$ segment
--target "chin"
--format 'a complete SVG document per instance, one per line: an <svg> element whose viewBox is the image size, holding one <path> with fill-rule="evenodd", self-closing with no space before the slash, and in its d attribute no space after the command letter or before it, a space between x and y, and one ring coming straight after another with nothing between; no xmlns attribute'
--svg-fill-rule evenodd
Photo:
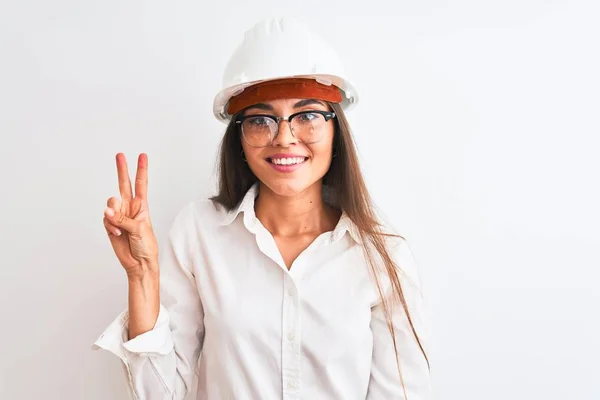
<svg viewBox="0 0 600 400"><path fill-rule="evenodd" d="M300 194L308 189L317 182L311 182L299 179L276 179L274 180L261 180L262 184L267 187L274 193L279 196L292 197Z"/></svg>
<svg viewBox="0 0 600 400"><path fill-rule="evenodd" d="M301 193L305 190L312 185L305 183L301 182L292 180L280 180L273 182L263 182L264 185L268 187L271 191L280 196L290 197L295 196Z"/></svg>

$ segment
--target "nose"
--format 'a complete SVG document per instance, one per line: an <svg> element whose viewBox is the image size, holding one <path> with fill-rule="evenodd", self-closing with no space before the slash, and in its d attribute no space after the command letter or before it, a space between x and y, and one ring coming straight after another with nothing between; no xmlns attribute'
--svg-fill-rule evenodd
<svg viewBox="0 0 600 400"><path fill-rule="evenodd" d="M292 134L291 126L289 122L281 119L278 127L278 131L273 141L273 146L288 147L292 144L296 144L298 141L296 137Z"/></svg>

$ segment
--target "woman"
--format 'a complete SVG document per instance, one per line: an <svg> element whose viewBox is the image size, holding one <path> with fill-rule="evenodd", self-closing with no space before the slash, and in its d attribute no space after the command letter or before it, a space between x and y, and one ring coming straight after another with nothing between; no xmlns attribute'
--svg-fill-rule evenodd
<svg viewBox="0 0 600 400"><path fill-rule="evenodd" d="M430 399L429 367L421 336L422 299L416 266L406 240L378 222L359 168L356 152L344 112L356 104L358 98L332 50L297 21L284 19L263 21L248 32L226 68L223 90L215 97L214 116L228 124L220 151L219 193L211 199L191 202L177 215L160 255L150 221L147 199L147 155L139 156L133 193L124 156L116 155L121 199L109 198L103 221L116 254L128 277L129 306L97 340L96 345L119 356L125 364L131 392L138 399L185 399L197 374L197 399Z"/></svg>

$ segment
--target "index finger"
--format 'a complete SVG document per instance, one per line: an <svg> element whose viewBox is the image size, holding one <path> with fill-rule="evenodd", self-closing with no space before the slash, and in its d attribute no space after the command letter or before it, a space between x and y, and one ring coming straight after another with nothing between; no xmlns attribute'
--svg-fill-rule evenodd
<svg viewBox="0 0 600 400"><path fill-rule="evenodd" d="M135 189L136 197L146 200L147 198L148 176L148 159L146 153L141 153L138 158L138 165L137 169L135 185Z"/></svg>
<svg viewBox="0 0 600 400"><path fill-rule="evenodd" d="M126 159L124 153L118 153L116 156L117 171L118 173L119 189L122 199L132 199L132 190Z"/></svg>

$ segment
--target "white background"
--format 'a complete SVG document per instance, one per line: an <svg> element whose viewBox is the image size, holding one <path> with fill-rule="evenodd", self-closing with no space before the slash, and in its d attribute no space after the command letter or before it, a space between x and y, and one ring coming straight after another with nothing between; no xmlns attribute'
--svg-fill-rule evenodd
<svg viewBox="0 0 600 400"><path fill-rule="evenodd" d="M0 6L0 248L0 399L126 400L124 375L119 360L108 353L91 351L91 344L126 304L126 278L111 249L101 221L106 199L118 193L114 155L123 151L133 165L139 152L148 152L150 164L150 206L158 237L162 240L175 213L188 200L213 193L216 148L224 127L211 116L211 106L228 56L249 26L263 16L291 13L304 19L339 51L360 90L361 103L349 116L357 139L364 171L376 202L412 244L427 290L432 323L431 358L435 399L470 400L587 400L600 399L599 249L600 94L600 6L595 2L557 0L352 2L213 1L51 1L4 1Z"/></svg>

